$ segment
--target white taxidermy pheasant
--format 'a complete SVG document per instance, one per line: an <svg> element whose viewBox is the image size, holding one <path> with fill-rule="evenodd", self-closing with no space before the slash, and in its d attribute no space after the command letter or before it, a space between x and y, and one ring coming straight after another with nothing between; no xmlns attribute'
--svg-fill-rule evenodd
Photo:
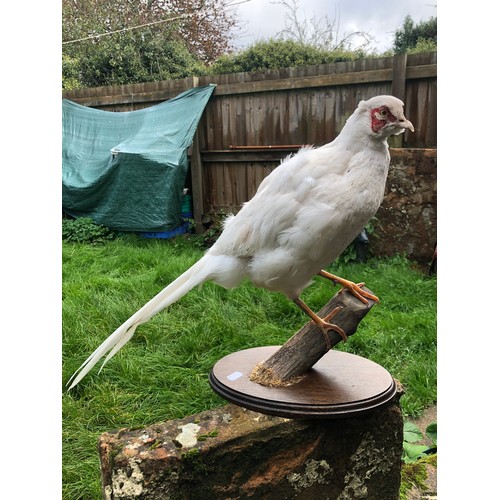
<svg viewBox="0 0 500 500"><path fill-rule="evenodd" d="M236 287L244 278L248 278L254 285L275 292L282 292L316 322L325 334L328 329L336 330L346 340L345 334L339 327L328 322L331 318L319 318L300 298L301 292L308 286L315 275L323 276L345 287L366 304L366 297L378 302L378 298L362 289L363 284L356 284L328 273L322 269L335 260L355 238L377 211L383 199L390 160L387 138L415 128L403 114L403 102L395 97L382 95L360 102L335 140L319 148L305 147L286 159L262 181L254 197L244 205L237 215L228 217L224 224L224 230L216 242L199 261L154 297L109 336L87 359L69 380L70 389L80 382L101 358L107 354L103 366L133 335L138 325L146 322L154 315L178 300L194 287L210 280L226 288Z"/></svg>

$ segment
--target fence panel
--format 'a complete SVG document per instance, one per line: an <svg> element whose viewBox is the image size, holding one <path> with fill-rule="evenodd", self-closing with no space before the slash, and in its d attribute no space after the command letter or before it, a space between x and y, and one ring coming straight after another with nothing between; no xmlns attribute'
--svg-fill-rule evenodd
<svg viewBox="0 0 500 500"><path fill-rule="evenodd" d="M193 210L198 229L202 229L203 215L213 210L237 211L243 203L252 197L263 178L271 172L285 156L305 144L320 146L334 139L360 100L383 94L393 94L405 100L405 113L415 126L415 132L392 138L389 144L393 147L418 148L437 148L437 54L431 53L387 57L283 69L198 77L190 77L178 80L77 90L63 92L63 97L85 105L111 111L129 111L153 105L173 97L192 87L213 83L217 85L200 122L193 148L191 185L194 203ZM435 219L432 224L435 232Z"/></svg>

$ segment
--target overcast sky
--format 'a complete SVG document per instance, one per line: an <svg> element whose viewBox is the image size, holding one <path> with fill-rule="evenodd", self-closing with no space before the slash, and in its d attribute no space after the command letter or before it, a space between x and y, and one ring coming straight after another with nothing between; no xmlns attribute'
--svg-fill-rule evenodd
<svg viewBox="0 0 500 500"><path fill-rule="evenodd" d="M433 16L437 16L436 1L430 0L381 0L377 1L369 0L298 0L300 19L309 19L314 15L317 19L326 16L332 21L339 18L339 35L360 30L369 33L376 39L373 46L379 53L392 48L395 30L401 27L405 17L409 14L416 23L427 20ZM282 5L278 5L272 0L250 0L237 6L240 19L244 25L244 29L234 42L238 48L245 48L256 40L269 38L277 34L284 26L285 9Z"/></svg>

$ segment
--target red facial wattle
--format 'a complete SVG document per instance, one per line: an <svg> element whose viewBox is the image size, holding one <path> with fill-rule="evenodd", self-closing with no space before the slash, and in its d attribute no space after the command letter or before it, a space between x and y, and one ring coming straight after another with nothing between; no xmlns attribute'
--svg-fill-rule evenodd
<svg viewBox="0 0 500 500"><path fill-rule="evenodd" d="M393 123L397 121L397 118L391 113L387 107L383 106L381 107L372 109L371 114L371 128L374 133L378 133L382 129L389 123Z"/></svg>

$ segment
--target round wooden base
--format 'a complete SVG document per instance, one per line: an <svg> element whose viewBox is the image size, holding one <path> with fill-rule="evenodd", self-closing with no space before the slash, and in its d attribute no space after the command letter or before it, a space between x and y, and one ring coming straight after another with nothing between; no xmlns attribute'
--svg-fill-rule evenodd
<svg viewBox="0 0 500 500"><path fill-rule="evenodd" d="M278 350L281 346L271 346L250 349L237 352L224 357L215 364L210 375L210 384L215 392L231 403L262 413L289 418L338 418L370 411L388 402L395 396L397 388L393 378L383 367L365 358L340 351L330 351L318 361L310 371L296 384L285 387L266 387L250 380L250 374L257 364L267 359Z"/></svg>

